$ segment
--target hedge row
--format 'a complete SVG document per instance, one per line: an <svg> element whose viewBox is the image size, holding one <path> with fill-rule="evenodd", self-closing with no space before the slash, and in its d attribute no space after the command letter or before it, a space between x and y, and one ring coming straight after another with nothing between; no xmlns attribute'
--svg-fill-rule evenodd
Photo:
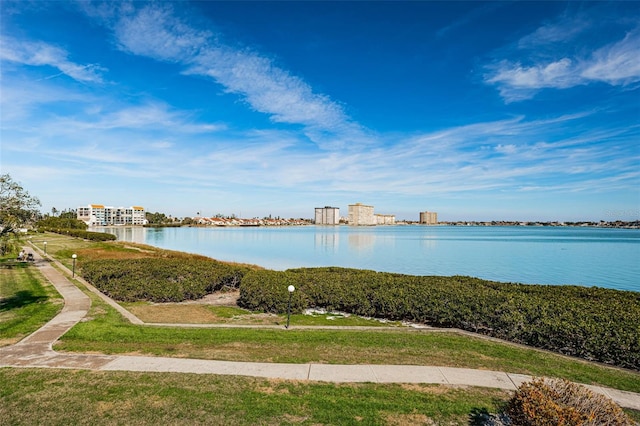
<svg viewBox="0 0 640 426"><path fill-rule="evenodd" d="M246 269L242 267L230 265L207 259L143 258L139 259L109 259L84 262L80 265L81 273L83 277L102 292L119 301L136 301L143 300L157 302L178 302L199 299L210 293L226 288L238 288Z"/></svg>
<svg viewBox="0 0 640 426"><path fill-rule="evenodd" d="M299 312L308 308L321 308L366 316L423 323L444 327L453 327L484 334L585 359L633 369L640 370L640 293L591 287L532 285L493 282L469 277L415 276L331 267L327 268L307 268L284 271L255 270L246 274L240 288L239 305L249 309L271 312L286 312L288 299L287 286L294 285L296 289L292 296L292 310Z"/></svg>
<svg viewBox="0 0 640 426"><path fill-rule="evenodd" d="M48 228L44 227L37 230L40 232L51 232L75 237L93 241L113 241L118 238L113 234L98 232L94 232L78 229L68 229Z"/></svg>

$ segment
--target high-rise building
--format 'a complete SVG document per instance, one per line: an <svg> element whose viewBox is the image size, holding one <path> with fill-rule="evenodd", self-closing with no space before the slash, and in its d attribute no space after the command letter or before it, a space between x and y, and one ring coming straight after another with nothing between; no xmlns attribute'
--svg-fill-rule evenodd
<svg viewBox="0 0 640 426"><path fill-rule="evenodd" d="M349 225L360 226L368 226L377 224L377 220L374 214L374 207L372 206L364 205L360 203L356 203L348 206L348 219Z"/></svg>
<svg viewBox="0 0 640 426"><path fill-rule="evenodd" d="M322 208L315 208L315 224L324 225L338 225L340 219L339 212L339 208L335 207L326 206Z"/></svg>
<svg viewBox="0 0 640 426"><path fill-rule="evenodd" d="M128 208L120 207L113 207L96 204L90 204L86 207L78 207L77 212L77 219L83 221L90 226L128 225L144 225L147 223L145 209L139 206L133 206Z"/></svg>
<svg viewBox="0 0 640 426"><path fill-rule="evenodd" d="M420 212L420 223L423 224L432 225L436 225L438 222L437 213L435 212L423 211L425 212Z"/></svg>

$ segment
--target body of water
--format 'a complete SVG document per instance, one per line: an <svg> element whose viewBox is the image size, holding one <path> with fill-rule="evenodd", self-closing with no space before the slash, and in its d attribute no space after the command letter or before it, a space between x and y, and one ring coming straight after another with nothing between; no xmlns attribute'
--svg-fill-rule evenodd
<svg viewBox="0 0 640 426"><path fill-rule="evenodd" d="M205 255L220 260L254 264L277 270L301 267L336 266L419 275L465 275L506 282L517 282L531 284L571 284L640 291L640 230L570 227L507 227L409 226L364 227L332 226L177 228L106 227L94 229L115 234L120 241L132 241L167 249Z"/></svg>

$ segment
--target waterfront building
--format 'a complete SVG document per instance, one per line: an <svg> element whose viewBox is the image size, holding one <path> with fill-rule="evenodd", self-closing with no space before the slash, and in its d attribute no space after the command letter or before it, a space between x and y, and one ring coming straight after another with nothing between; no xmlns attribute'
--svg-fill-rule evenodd
<svg viewBox="0 0 640 426"><path fill-rule="evenodd" d="M377 224L377 220L374 214L374 207L372 206L364 205L360 203L356 203L348 206L348 221L349 225L356 226L369 226Z"/></svg>
<svg viewBox="0 0 640 426"><path fill-rule="evenodd" d="M395 215L389 214L375 214L376 220L376 224L379 225L395 225Z"/></svg>
<svg viewBox="0 0 640 426"><path fill-rule="evenodd" d="M418 221L422 224L432 225L436 225L438 222L437 213L435 212L423 211L425 212L420 212L420 221Z"/></svg>
<svg viewBox="0 0 640 426"><path fill-rule="evenodd" d="M335 207L326 206L322 208L315 208L315 224L320 225L338 225L340 221L339 208Z"/></svg>
<svg viewBox="0 0 640 426"><path fill-rule="evenodd" d="M132 206L127 208L106 206L99 204L90 204L86 207L78 207L77 212L77 219L82 221L91 226L129 225L144 225L147 223L146 218L146 213L144 208L139 206Z"/></svg>

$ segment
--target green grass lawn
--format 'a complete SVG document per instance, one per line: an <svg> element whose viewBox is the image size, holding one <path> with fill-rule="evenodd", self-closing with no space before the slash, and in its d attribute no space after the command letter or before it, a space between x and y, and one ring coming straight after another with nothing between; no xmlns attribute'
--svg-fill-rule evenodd
<svg viewBox="0 0 640 426"><path fill-rule="evenodd" d="M338 384L300 382L224 376L166 373L99 372L66 370L0 369L0 424L3 419L14 425L122 424L149 425L187 424L218 425L426 425L441 424L465 425L477 413L498 411L501 404L509 398L509 392L493 389L420 385Z"/></svg>
<svg viewBox="0 0 640 426"><path fill-rule="evenodd" d="M0 347L15 343L39 328L56 315L63 308L63 300L55 290L44 278L35 266L31 263L14 261L12 257L0 259Z"/></svg>

